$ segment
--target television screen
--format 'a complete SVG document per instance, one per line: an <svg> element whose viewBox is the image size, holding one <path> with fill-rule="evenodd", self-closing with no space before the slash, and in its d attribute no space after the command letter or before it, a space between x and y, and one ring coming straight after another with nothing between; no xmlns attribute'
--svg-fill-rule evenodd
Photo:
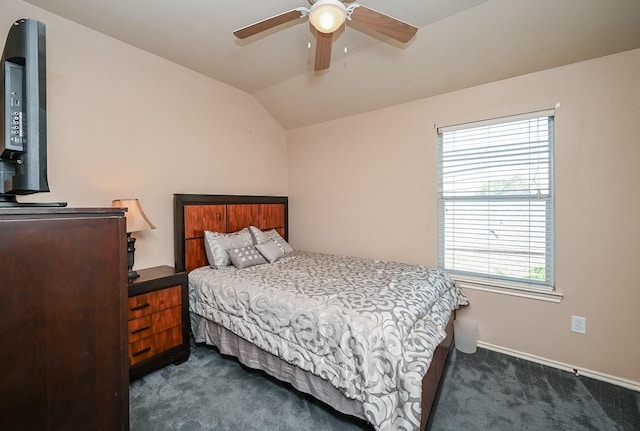
<svg viewBox="0 0 640 431"><path fill-rule="evenodd" d="M47 176L47 130L46 107L46 36L44 23L29 19L22 19L15 22L9 30L2 56L0 69L2 86L0 105L1 122L0 159L0 206L33 205L64 206L64 203L40 204L19 204L15 196L49 191Z"/></svg>

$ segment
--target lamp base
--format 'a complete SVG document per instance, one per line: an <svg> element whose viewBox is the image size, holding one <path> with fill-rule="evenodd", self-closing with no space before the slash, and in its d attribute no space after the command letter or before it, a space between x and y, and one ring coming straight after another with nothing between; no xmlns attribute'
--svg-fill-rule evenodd
<svg viewBox="0 0 640 431"><path fill-rule="evenodd" d="M134 262L135 244L136 238L132 237L131 233L127 233L127 245L128 271L127 275L129 281L139 277L138 273L132 269Z"/></svg>

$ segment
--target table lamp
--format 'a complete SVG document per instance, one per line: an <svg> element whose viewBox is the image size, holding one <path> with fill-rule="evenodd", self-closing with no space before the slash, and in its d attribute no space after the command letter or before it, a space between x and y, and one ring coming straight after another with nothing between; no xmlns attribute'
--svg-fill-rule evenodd
<svg viewBox="0 0 640 431"><path fill-rule="evenodd" d="M136 232L153 229L156 227L152 224L143 211L138 199L117 199L112 201L112 207L124 208L128 209L125 213L126 220L127 242L128 270L128 279L131 280L140 277L138 273L132 269L134 264L135 243L136 238L132 237L131 233Z"/></svg>

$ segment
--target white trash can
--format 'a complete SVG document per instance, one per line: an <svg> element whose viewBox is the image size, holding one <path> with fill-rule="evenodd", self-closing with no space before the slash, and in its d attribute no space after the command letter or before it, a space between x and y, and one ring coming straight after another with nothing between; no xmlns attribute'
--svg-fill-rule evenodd
<svg viewBox="0 0 640 431"><path fill-rule="evenodd" d="M474 321L463 319L458 319L454 321L454 335L456 348L461 352L466 353L475 353L477 349L478 329L478 324Z"/></svg>

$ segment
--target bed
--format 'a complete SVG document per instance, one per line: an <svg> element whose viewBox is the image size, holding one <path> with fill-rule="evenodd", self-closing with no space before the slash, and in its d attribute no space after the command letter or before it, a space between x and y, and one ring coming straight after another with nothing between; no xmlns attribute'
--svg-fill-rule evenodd
<svg viewBox="0 0 640 431"><path fill-rule="evenodd" d="M214 345L224 354L232 355L251 368L260 369L331 406L338 411L364 419L378 430L424 430L453 340L453 321L456 309L468 301L447 273L423 266L293 250L288 245L288 198L279 196L254 196L175 194L174 198L175 262L176 269L189 271L189 297L191 328L196 341ZM245 238L247 230L251 232L252 244L260 243L271 250L277 245L282 253L275 256L262 252L269 259L261 264L244 267L234 252L255 247L238 247L228 251L232 261L217 265L216 238Z"/></svg>

